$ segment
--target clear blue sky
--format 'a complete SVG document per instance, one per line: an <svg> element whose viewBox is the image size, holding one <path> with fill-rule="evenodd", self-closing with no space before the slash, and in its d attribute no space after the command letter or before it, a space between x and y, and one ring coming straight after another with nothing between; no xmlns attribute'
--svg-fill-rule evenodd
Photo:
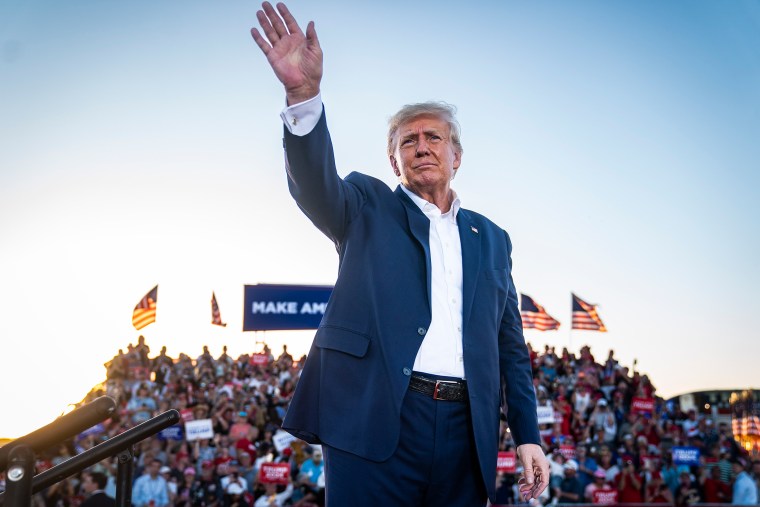
<svg viewBox="0 0 760 507"><path fill-rule="evenodd" d="M402 104L434 98L456 104L463 129L464 158L454 186L466 207L484 213L509 231L514 243L514 277L518 290L529 294L564 324L558 333L525 332L534 345L590 345L598 357L612 348L628 366L636 359L664 396L700 389L758 386L760 287L760 4L755 1L635 1L365 2L296 0L288 4L299 21L314 20L326 56L323 95L342 175L357 169L396 184L385 155L385 121ZM280 112L283 92L249 35L258 5L252 2L148 1L123 2L6 0L0 4L0 398L4 404L31 398L39 401L26 418L0 420L0 436L16 436L44 424L104 377L103 362L138 337L130 322L132 307L154 284L159 283L159 320L144 332L155 353L165 343L171 353L199 354L204 342L217 354L225 342L237 353L252 348L257 337L241 332L243 284L262 282L331 284L338 262L332 245L301 215L287 193L282 161ZM569 332L571 290L599 307L610 333ZM228 328L210 326L208 300L215 290ZM266 335L267 341L289 340L295 348L308 346L311 333Z"/></svg>

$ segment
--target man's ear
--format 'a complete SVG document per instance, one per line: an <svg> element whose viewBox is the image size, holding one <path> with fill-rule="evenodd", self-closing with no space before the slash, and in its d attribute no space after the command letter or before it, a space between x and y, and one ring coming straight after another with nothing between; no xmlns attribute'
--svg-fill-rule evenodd
<svg viewBox="0 0 760 507"><path fill-rule="evenodd" d="M460 152L455 152L454 162L453 164L453 168L455 171L460 167L461 163L462 153Z"/></svg>
<svg viewBox="0 0 760 507"><path fill-rule="evenodd" d="M398 167L397 160L396 162L395 156L391 155L390 154L389 159L390 163L393 169L394 174L398 177L402 176L401 175L400 170Z"/></svg>

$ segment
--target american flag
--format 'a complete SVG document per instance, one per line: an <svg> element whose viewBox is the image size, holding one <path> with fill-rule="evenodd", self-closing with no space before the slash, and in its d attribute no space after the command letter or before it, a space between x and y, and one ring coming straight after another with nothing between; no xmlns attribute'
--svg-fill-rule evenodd
<svg viewBox="0 0 760 507"><path fill-rule="evenodd" d="M560 326L560 322L549 315L542 306L538 304L529 296L521 294L521 301L520 305L522 321L524 329L536 329L541 331L552 330L557 330Z"/></svg>
<svg viewBox="0 0 760 507"><path fill-rule="evenodd" d="M760 418L756 415L745 415L741 417L732 419L732 430L734 435L743 437L750 436L760 436Z"/></svg>
<svg viewBox="0 0 760 507"><path fill-rule="evenodd" d="M212 320L212 324L224 327L228 324L222 322L221 316L218 304L214 292L212 292L211 305Z"/></svg>
<svg viewBox="0 0 760 507"><path fill-rule="evenodd" d="M760 403L754 402L754 395L752 391L744 391L740 396L732 395L731 407L732 409L732 430L735 437L743 438L760 436Z"/></svg>
<svg viewBox="0 0 760 507"><path fill-rule="evenodd" d="M132 322L136 330L139 330L156 321L157 291L158 286L157 285L144 296L136 306L133 313Z"/></svg>
<svg viewBox="0 0 760 507"><path fill-rule="evenodd" d="M598 314L596 310L596 305L589 304L574 294L572 294L572 325L571 329L588 330L603 332L607 332L607 330Z"/></svg>

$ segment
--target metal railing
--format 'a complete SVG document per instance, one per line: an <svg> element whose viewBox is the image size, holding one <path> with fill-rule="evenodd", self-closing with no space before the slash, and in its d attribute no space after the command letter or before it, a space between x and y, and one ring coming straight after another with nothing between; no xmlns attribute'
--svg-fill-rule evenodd
<svg viewBox="0 0 760 507"><path fill-rule="evenodd" d="M67 440L111 416L117 407L114 400L108 397L101 397L43 427L0 448L0 471L6 470L6 491L0 494L0 504L4 507L30 507L32 495L109 457L117 456L116 501L118 507L131 507L133 445L180 421L180 413L175 410L169 410L81 453L35 476L34 471L36 453Z"/></svg>

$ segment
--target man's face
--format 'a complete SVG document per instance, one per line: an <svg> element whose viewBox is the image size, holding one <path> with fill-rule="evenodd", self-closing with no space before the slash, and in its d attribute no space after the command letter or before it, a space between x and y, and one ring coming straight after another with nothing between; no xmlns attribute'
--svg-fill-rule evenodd
<svg viewBox="0 0 760 507"><path fill-rule="evenodd" d="M436 189L447 188L461 162L461 154L457 151L450 138L450 128L447 122L432 116L422 116L399 126L395 139L395 149L394 154L390 159L394 172L405 186L416 193L422 194L427 193Z"/></svg>
<svg viewBox="0 0 760 507"><path fill-rule="evenodd" d="M97 489L97 484L94 482L89 474L85 474L82 481L82 486L83 490L87 493L91 493Z"/></svg>

